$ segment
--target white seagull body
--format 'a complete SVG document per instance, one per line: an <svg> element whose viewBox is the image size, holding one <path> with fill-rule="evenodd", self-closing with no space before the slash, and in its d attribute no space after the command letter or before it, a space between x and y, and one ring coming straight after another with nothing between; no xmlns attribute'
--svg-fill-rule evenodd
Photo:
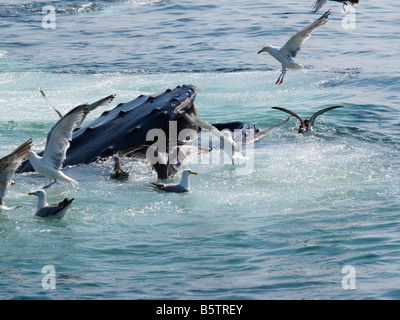
<svg viewBox="0 0 400 320"><path fill-rule="evenodd" d="M174 183L169 184L165 184L151 183L152 184L151 188L163 191L170 192L180 193L187 192L190 190L190 186L189 175L192 174L197 175L197 173L193 171L187 169L182 172L182 176L180 181L179 184L172 184Z"/></svg>
<svg viewBox="0 0 400 320"><path fill-rule="evenodd" d="M25 142L16 149L10 154L0 159L0 210L10 210L18 207L8 207L3 204L3 200L5 196L7 190L11 183L12 177L14 176L15 172L30 151L32 140L30 139Z"/></svg>
<svg viewBox="0 0 400 320"><path fill-rule="evenodd" d="M27 193L30 195L34 195L38 197L38 201L37 210L35 214L36 216L44 218L52 218L61 219L65 214L74 199L74 198L70 199L66 198L59 202L58 203L49 205L47 202L47 196L45 190L37 190L39 191Z"/></svg>
<svg viewBox="0 0 400 320"><path fill-rule="evenodd" d="M313 6L313 12L315 13L321 9L327 2L329 0L316 0L316 1ZM330 1L342 2L343 4L343 6L349 4L353 6L355 5L353 4L358 4L359 2L359 0L346 1L344 0L332 0Z"/></svg>
<svg viewBox="0 0 400 320"><path fill-rule="evenodd" d="M306 69L300 64L293 60L304 43L311 35L311 33L319 27L326 23L331 10L325 12L322 16L309 25L305 27L299 31L288 40L281 48L268 45L262 48L258 53L267 52L282 64L282 72L278 79L277 78L276 84L282 84L287 68L297 69L306 72Z"/></svg>
<svg viewBox="0 0 400 320"><path fill-rule="evenodd" d="M55 181L42 188L47 188L58 180L64 181L74 185L78 184L78 182L64 174L61 170L62 165L66 157L66 152L70 145L70 141L72 138L72 133L77 124L81 122L84 117L88 114L87 104L83 104L73 109L60 119L51 129L47 136L46 146L42 157L38 156L35 152L32 151L28 154L28 158L33 168L40 174L41 174Z"/></svg>

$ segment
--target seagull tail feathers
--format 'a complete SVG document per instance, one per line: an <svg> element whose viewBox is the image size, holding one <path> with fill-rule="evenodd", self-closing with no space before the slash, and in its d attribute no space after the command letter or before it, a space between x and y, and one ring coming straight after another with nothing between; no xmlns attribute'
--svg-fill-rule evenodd
<svg viewBox="0 0 400 320"><path fill-rule="evenodd" d="M67 176L63 173L61 171L61 173L58 177L59 179L64 181L75 186L76 186L80 183L79 182Z"/></svg>

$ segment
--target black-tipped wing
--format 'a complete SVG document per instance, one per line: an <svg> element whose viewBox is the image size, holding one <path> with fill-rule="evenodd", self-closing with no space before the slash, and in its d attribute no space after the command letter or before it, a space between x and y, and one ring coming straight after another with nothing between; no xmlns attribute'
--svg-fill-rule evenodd
<svg viewBox="0 0 400 320"><path fill-rule="evenodd" d="M304 120L299 116L295 113L287 109L280 107L272 107L272 109L275 109L280 110L289 114L295 117L300 120L301 124L301 127L305 129L306 129L306 126Z"/></svg>
<svg viewBox="0 0 400 320"><path fill-rule="evenodd" d="M326 23L331 10L326 11L321 17L317 19L312 23L305 27L299 31L289 39L281 49L281 52L285 53L293 58L296 57L297 53L301 48L305 41L310 37L312 32L318 28Z"/></svg>
<svg viewBox="0 0 400 320"><path fill-rule="evenodd" d="M55 204L49 205L42 208L38 211L36 212L36 216L42 217L45 218L50 218L57 217L61 214L63 210L65 211L71 204L74 199L75 198L70 199L66 198L65 199Z"/></svg>
<svg viewBox="0 0 400 320"><path fill-rule="evenodd" d="M327 0L317 0L313 5L313 13L315 13L319 11L327 2Z"/></svg>
<svg viewBox="0 0 400 320"><path fill-rule="evenodd" d="M85 119L88 113L93 111L97 108L101 106L105 106L109 104L115 97L116 95L114 94L112 95L110 95L89 105L88 106L87 108L88 112L83 118L79 124L78 122L76 126L77 128L81 127L81 126Z"/></svg>
<svg viewBox="0 0 400 320"><path fill-rule="evenodd" d="M311 128L314 124L316 117L326 112L334 109L344 107L342 106L331 106L333 107L328 107L314 113L310 119L309 124L308 122L308 127Z"/></svg>

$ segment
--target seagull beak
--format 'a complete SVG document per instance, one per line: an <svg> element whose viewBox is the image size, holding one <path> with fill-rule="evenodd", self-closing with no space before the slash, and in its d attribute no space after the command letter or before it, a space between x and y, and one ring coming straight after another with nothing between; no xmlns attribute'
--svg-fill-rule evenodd
<svg viewBox="0 0 400 320"><path fill-rule="evenodd" d="M191 171L191 174L198 175L198 173L193 171Z"/></svg>
<svg viewBox="0 0 400 320"><path fill-rule="evenodd" d="M34 193L33 192L29 192L28 195L34 195Z"/></svg>
<svg viewBox="0 0 400 320"><path fill-rule="evenodd" d="M263 52L265 50L263 49L260 50L256 53L259 54Z"/></svg>

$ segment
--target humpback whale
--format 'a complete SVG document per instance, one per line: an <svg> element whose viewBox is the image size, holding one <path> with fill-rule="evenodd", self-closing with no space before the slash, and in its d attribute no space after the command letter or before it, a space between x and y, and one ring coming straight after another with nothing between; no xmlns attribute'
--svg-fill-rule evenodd
<svg viewBox="0 0 400 320"><path fill-rule="evenodd" d="M301 133L313 131L313 127L316 117L326 112L336 108L340 108L343 106L331 106L333 107L328 107L318 111L314 113L310 119L303 119L295 113L287 109L280 107L272 107L272 109L276 109L288 113L293 116L300 120L301 123L299 127L298 133Z"/></svg>
<svg viewBox="0 0 400 320"><path fill-rule="evenodd" d="M73 131L71 140L63 163L64 167L90 163L107 158L128 150L141 149L146 152L150 145L148 135L154 129L162 132L165 136L167 149L165 151L167 155L172 151L178 151L187 154L188 150L193 151L190 147L186 148L181 147L188 145L190 141L184 139L177 141L176 132L182 132L186 129L190 129L194 132L199 132L201 128L214 128L212 133L219 134L222 139L221 129L226 129L231 132L235 132L245 137L250 129L254 130L253 140L257 140L268 133L273 127L263 130L257 129L252 123L239 121L226 123L219 123L212 125L197 116L197 111L194 105L194 100L197 94L197 88L192 85L182 85L172 89L168 89L158 95L140 95L135 99L125 103L120 103L112 109L104 112L92 122ZM176 164L167 163L161 163L157 170L160 179L167 179L177 173ZM29 162L24 162L17 173L32 172L33 168ZM198 152L206 152L207 148L200 148ZM226 140L232 142L233 138Z"/></svg>
<svg viewBox="0 0 400 320"><path fill-rule="evenodd" d="M140 146L146 143L146 136L149 130L157 128L165 131L168 137L168 122L176 119L178 129L192 126L179 114L174 112L175 107L181 106L182 110L189 111L192 106L192 103L197 93L197 87L190 85L179 86L172 90L168 89L164 92L158 95L141 95L135 99L126 103L121 103L112 109L104 112L96 119L92 122L79 128L72 133L72 138L63 163L63 167L90 163L113 156L119 151ZM27 172L32 172L33 168L29 162L25 162L18 173Z"/></svg>

